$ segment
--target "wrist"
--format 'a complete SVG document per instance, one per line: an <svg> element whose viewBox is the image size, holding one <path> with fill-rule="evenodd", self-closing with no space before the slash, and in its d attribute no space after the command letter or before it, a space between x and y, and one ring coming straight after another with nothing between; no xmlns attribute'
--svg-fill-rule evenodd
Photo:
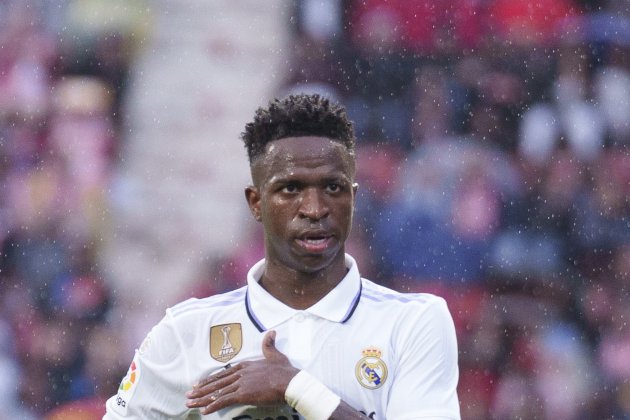
<svg viewBox="0 0 630 420"><path fill-rule="evenodd" d="M327 420L338 406L341 400L340 397L306 371L300 370L291 380L287 386L285 393L285 399L290 407L295 409L307 420Z"/></svg>
<svg viewBox="0 0 630 420"><path fill-rule="evenodd" d="M275 373L271 379L272 387L277 391L280 396L286 400L286 392L292 380L296 377L300 370L292 366L288 369L284 369Z"/></svg>

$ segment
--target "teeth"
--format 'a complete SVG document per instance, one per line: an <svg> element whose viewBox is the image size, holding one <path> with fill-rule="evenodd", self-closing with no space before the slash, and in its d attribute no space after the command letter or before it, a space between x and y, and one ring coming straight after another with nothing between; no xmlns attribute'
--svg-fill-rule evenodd
<svg viewBox="0 0 630 420"><path fill-rule="evenodd" d="M316 238L318 239L312 238L306 238L305 241L310 244L320 244L324 242L325 240L325 238Z"/></svg>

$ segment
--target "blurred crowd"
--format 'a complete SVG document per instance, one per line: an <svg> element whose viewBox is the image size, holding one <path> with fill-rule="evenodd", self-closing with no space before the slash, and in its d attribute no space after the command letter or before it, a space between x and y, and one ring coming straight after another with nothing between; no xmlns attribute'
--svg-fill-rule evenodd
<svg viewBox="0 0 630 420"><path fill-rule="evenodd" d="M433 292L446 298L455 320L460 348L460 398L463 418L630 419L630 2L623 0L295 0L290 19L292 42L280 95L300 91L323 93L344 103L357 130L360 191L349 250L358 260L364 277L405 292ZM109 316L116 300L97 259L103 230L107 229L109 190L123 138L121 103L133 50L130 35L112 30L90 37L60 36L52 6L31 7L20 1L0 1L0 392L0 418L65 418L78 411L98 419L104 399L113 394L129 360L121 354L117 329ZM252 231L251 241L211 261L196 286L185 295L202 296L243 285L248 266L262 255L260 231Z"/></svg>
<svg viewBox="0 0 630 420"><path fill-rule="evenodd" d="M68 418L67 407L76 406L90 418L102 416L104 399L115 391L128 363L118 350L117 331L105 320L112 303L112 296L96 259L104 228L108 221L108 189L120 139L119 108L130 56L130 42L119 32L85 33L69 19L69 2L1 1L0 6L0 419Z"/></svg>

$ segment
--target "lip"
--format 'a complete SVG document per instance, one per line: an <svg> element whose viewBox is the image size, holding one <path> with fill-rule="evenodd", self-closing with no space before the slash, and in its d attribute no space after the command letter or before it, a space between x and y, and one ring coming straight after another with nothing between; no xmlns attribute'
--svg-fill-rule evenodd
<svg viewBox="0 0 630 420"><path fill-rule="evenodd" d="M327 250L331 246L334 239L334 236L328 232L324 231L317 230L315 231L306 231L297 236L296 241L298 245L308 253L321 253Z"/></svg>

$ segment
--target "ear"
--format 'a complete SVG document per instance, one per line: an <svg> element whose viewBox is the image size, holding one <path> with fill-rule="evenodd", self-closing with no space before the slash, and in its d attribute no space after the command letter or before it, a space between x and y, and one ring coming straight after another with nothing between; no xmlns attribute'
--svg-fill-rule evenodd
<svg viewBox="0 0 630 420"><path fill-rule="evenodd" d="M244 191L246 200L248 204L250 211L255 219L260 222L263 219L261 218L260 199L261 197L258 189L254 186L247 186Z"/></svg>
<svg viewBox="0 0 630 420"><path fill-rule="evenodd" d="M357 190L358 192L359 184L355 182L352 184L353 194L354 195L356 196Z"/></svg>

